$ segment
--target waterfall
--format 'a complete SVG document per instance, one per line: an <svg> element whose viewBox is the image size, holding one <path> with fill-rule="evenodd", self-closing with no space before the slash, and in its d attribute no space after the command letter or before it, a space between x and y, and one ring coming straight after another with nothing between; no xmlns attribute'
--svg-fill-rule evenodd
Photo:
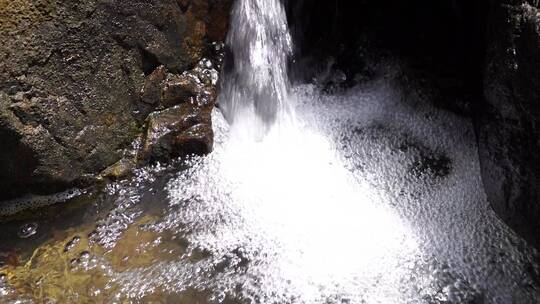
<svg viewBox="0 0 540 304"><path fill-rule="evenodd" d="M226 118L233 126L240 121L250 121L249 128L259 136L263 134L277 121L290 114L291 110L288 101L289 82L287 74L287 61L292 52L292 41L287 22L285 9L281 0L237 0L233 8L231 26L227 39L228 58L226 59L224 81L219 102L221 108Z"/></svg>

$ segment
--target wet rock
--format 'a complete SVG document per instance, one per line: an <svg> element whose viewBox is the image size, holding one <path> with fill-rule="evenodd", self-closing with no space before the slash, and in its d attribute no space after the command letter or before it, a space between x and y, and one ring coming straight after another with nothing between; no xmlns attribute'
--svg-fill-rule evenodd
<svg viewBox="0 0 540 304"><path fill-rule="evenodd" d="M540 246L540 153L540 68L540 11L532 5L534 1L496 1L489 22L487 61L485 73L485 102L477 109L476 128L479 145L479 152L484 185L489 201L500 217L516 231L538 247Z"/></svg>
<svg viewBox="0 0 540 304"><path fill-rule="evenodd" d="M163 88L161 93L160 104L164 107L170 107L185 102L194 102L197 95L202 89L202 85L198 79L189 75L175 75L169 74L163 85Z"/></svg>
<svg viewBox="0 0 540 304"><path fill-rule="evenodd" d="M157 161L166 161L172 158L181 157L192 154L199 155L207 154L212 150L213 142L213 132L211 122L211 111L216 101L217 95L216 87L218 78L218 74L211 60L203 57L192 70L186 71L181 74L167 73L165 79L160 83L161 89L159 107L165 110L152 112L148 117L145 131L142 141L142 146L137 157L139 165Z"/></svg>
<svg viewBox="0 0 540 304"><path fill-rule="evenodd" d="M132 170L136 167L136 164L132 158L123 158L121 160L104 170L100 175L102 177L110 179L115 180L125 177L131 174Z"/></svg>
<svg viewBox="0 0 540 304"><path fill-rule="evenodd" d="M3 6L0 16L0 138L2 144L0 151L0 201L20 196L27 193L48 194L62 191L66 188L94 183L98 174L121 160L132 143L140 134L150 113L185 101L176 90L166 90L167 97L161 105L164 82L168 75L181 75L187 70L193 70L204 56L212 56L215 46L209 42L223 40L227 30L230 0L207 1L201 0L186 1L186 5L179 5L177 0L162 0L108 1L90 0L83 3L64 1L41 1L17 0ZM188 83L181 92L191 92Z"/></svg>
<svg viewBox="0 0 540 304"><path fill-rule="evenodd" d="M212 151L213 143L213 131L211 125L207 123L200 123L189 128L179 133L172 138L171 145L173 149L171 156L182 156L194 154L195 155L204 155L209 153Z"/></svg>
<svg viewBox="0 0 540 304"><path fill-rule="evenodd" d="M155 104L159 102L162 88L163 82L167 76L167 72L165 66L160 66L154 70L150 75L146 77L144 85L141 91L141 100L146 103L151 105Z"/></svg>
<svg viewBox="0 0 540 304"><path fill-rule="evenodd" d="M216 94L216 86L218 81L219 75L211 60L207 58L203 58L198 62L194 68L181 74L169 73L165 67L161 66L155 69L151 74L146 77L145 83L141 92L141 101L148 104L156 106L161 109L171 107L186 102L202 104L212 104ZM219 57L215 59L219 62Z"/></svg>
<svg viewBox="0 0 540 304"><path fill-rule="evenodd" d="M140 152L138 158L140 163L144 163L156 161L166 161L173 157L179 157L191 154L201 155L211 151L213 144L213 133L211 125L211 107L207 106L203 107L187 102L162 111L153 113L149 116L147 127Z"/></svg>
<svg viewBox="0 0 540 304"><path fill-rule="evenodd" d="M0 253L0 267L9 266L16 267L20 265L21 265L21 258L17 252L15 251L10 251L6 253Z"/></svg>

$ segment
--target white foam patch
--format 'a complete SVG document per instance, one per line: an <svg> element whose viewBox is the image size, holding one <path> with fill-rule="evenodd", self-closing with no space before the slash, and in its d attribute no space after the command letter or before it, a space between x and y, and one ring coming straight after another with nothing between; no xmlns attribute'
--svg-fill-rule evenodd
<svg viewBox="0 0 540 304"><path fill-rule="evenodd" d="M435 109L422 99L403 100L402 95L387 79L337 95L322 95L311 86L296 87L293 102L297 118L283 121L262 140L254 141L249 119L230 128L218 112L214 112L215 151L207 157L194 157L188 161L189 166L169 180L164 190L159 188L163 181L155 178L152 170L142 170L134 180L117 183L110 187L110 199L114 199L114 207L99 223L92 239L105 248L112 248L122 236L123 232L141 216L139 205L156 203L150 198L163 190L167 192L168 200L161 218L143 228L174 235L189 242L188 252L175 260L117 272L103 259L97 258L94 266L104 270L112 282L122 287L110 295L110 301L118 301L126 297L136 301L158 290L176 295L191 288L209 294L211 303L227 303L226 299L237 298L242 303L454 303L536 303L540 295L537 288L537 253L511 232L493 213L483 193L472 125L468 119Z"/></svg>
<svg viewBox="0 0 540 304"><path fill-rule="evenodd" d="M230 130L218 114L214 116L217 138L217 148L210 157L193 159L192 166L169 182L170 209L164 218L149 228L160 231L167 230L184 235L190 242L192 251L209 252L209 257L192 264L183 257L178 261L130 271L118 276L125 293L136 297L159 287L174 293L190 287L212 291L216 302L232 296L256 303L464 303L481 300L487 303L512 303L516 298L527 304L539 295L526 285L534 279L525 270L532 262L533 252L496 217L489 207L482 189L474 135L470 121L432 108L419 99L412 103L403 102L399 92L385 79L368 87L353 89L341 95L320 95L310 86L296 87L298 121L288 120L277 126L261 141L255 141L247 119ZM447 159L441 169L437 159Z"/></svg>

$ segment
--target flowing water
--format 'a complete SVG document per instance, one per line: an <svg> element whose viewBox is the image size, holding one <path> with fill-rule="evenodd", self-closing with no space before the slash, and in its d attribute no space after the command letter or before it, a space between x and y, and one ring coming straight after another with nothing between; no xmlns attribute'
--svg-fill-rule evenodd
<svg viewBox="0 0 540 304"><path fill-rule="evenodd" d="M232 28L228 40L235 62L227 72L220 102L222 111L214 110L215 151L207 157L191 157L166 167L158 166L139 170L134 178L110 184L104 191L94 191L74 201L14 218L0 232L0 274L0 302L13 303L394 303L536 303L540 300L538 254L504 225L490 209L482 188L473 129L470 120L432 107L425 94L405 94L396 79L399 66L388 65L376 80L339 93L325 94L312 85L290 86L285 68L291 47L283 7L278 0L239 0L234 7Z"/></svg>
<svg viewBox="0 0 540 304"><path fill-rule="evenodd" d="M287 61L292 52L292 43L289 31L284 7L280 0L262 0L246 1L235 1L231 16L232 20L227 42L231 52L231 58L226 64L226 75L220 99L220 104L227 119L233 124L250 120L250 132L258 138L262 137L272 125L276 124L276 120L281 120L290 113L289 83L287 75Z"/></svg>

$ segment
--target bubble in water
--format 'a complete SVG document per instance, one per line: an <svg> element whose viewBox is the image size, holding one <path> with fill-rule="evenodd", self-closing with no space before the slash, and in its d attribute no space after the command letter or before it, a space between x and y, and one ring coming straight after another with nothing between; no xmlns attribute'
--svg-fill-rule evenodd
<svg viewBox="0 0 540 304"><path fill-rule="evenodd" d="M81 239L79 236L75 236L74 238L65 245L64 252L67 252L71 250L76 246L77 246Z"/></svg>
<svg viewBox="0 0 540 304"><path fill-rule="evenodd" d="M22 225L19 229L17 233L17 235L21 238L28 238L36 234L37 233L38 225L37 223L27 223L29 224Z"/></svg>

